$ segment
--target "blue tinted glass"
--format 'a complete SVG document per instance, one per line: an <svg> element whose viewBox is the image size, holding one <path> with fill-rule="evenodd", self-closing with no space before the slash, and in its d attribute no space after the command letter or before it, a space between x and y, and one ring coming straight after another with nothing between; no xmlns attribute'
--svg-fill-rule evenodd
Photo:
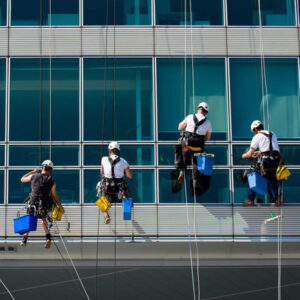
<svg viewBox="0 0 300 300"><path fill-rule="evenodd" d="M125 179L129 186L130 191L130 195L135 203L152 203L155 201L154 192L154 170L133 170L133 179ZM84 199L85 203L93 203L97 200L96 195L96 185L100 178L100 170L84 170Z"/></svg>
<svg viewBox="0 0 300 300"><path fill-rule="evenodd" d="M234 144L233 149L233 164L236 165L250 165L256 162L256 160L254 159L242 159L242 154L246 153L250 149L250 145L243 145L235 146Z"/></svg>
<svg viewBox="0 0 300 300"><path fill-rule="evenodd" d="M66 0L62 1L58 0L42 0L44 1L36 0L29 0L25 1L21 0L11 0L11 22L13 26L23 26L56 25L79 25L79 0ZM51 17L49 12L50 10L50 3L51 5Z"/></svg>
<svg viewBox="0 0 300 300"><path fill-rule="evenodd" d="M208 1L204 0L195 0L191 1L177 0L156 0L156 21L157 25L181 25L190 24L190 2L192 5L192 25L223 25L223 0L212 0ZM185 12L185 7L186 9L186 15Z"/></svg>
<svg viewBox="0 0 300 300"><path fill-rule="evenodd" d="M5 137L5 104L6 78L6 63L5 59L0 59L0 140L2 140L3 141Z"/></svg>
<svg viewBox="0 0 300 300"><path fill-rule="evenodd" d="M202 203L230 203L229 180L229 172L226 170L214 170L213 174L211 177L211 182L210 187L201 197L197 197L197 202ZM186 201L184 191L184 185L182 184L181 186L177 184L177 179L178 175L175 175L175 170L159 170L159 187L160 203L185 203ZM187 196L190 203L194 202L194 198L192 195L191 177L191 173L189 170L188 172L186 181L187 185ZM174 186L172 186L172 178L173 182Z"/></svg>
<svg viewBox="0 0 300 300"><path fill-rule="evenodd" d="M283 188L285 203L299 203L300 201L299 195L300 191L299 183L300 179L300 170L291 170L291 175L288 179L283 181ZM248 183L247 178L243 183L242 177L246 175L245 170L234 170L234 203L241 203L245 202L248 198ZM264 203L270 203L270 196L268 195L263 196L257 195L256 200L260 199Z"/></svg>
<svg viewBox="0 0 300 300"><path fill-rule="evenodd" d="M0 204L3 204L4 202L4 171L2 170L0 170Z"/></svg>
<svg viewBox="0 0 300 300"><path fill-rule="evenodd" d="M212 122L212 140L227 140L227 110L226 91L225 68L225 63L224 59L194 59L195 96L195 101L193 101L192 76L192 72L191 59L187 59L187 79L186 102L186 110L187 114L194 113L198 104L204 100L210 105L210 112L207 117ZM157 79L158 109L158 136L160 140L177 140L179 136L178 125L184 118L184 105L185 101L184 92L185 89L184 84L185 64L184 59L157 59Z"/></svg>
<svg viewBox="0 0 300 300"><path fill-rule="evenodd" d="M9 146L9 164L12 166L36 166L41 165L41 162L50 158L50 146ZM79 164L79 146L52 146L52 156L51 158L55 166L75 166Z"/></svg>
<svg viewBox="0 0 300 300"><path fill-rule="evenodd" d="M96 187L97 183L101 180L100 171L100 167L99 170L84 170L84 203L92 203L96 202L97 198L96 196L97 194Z"/></svg>
<svg viewBox="0 0 300 300"><path fill-rule="evenodd" d="M52 175L55 180L57 187L56 189L62 203L69 204L74 204L79 203L79 171L75 170L55 170ZM31 191L31 183L21 183L20 178L25 174L29 172L29 170L25 170L19 171L9 171L9 203L22 203Z"/></svg>
<svg viewBox="0 0 300 300"><path fill-rule="evenodd" d="M11 204L18 204L23 203L24 199L30 194L31 190L31 183L21 183L21 179L24 175L33 170L22 170L14 171L10 170L9 173L9 188L8 203Z"/></svg>
<svg viewBox="0 0 300 300"><path fill-rule="evenodd" d="M70 140L78 140L79 134L79 59L56 59L52 59L51 94L50 92L49 72L49 59L11 59L11 66L10 112L10 140L28 141L49 140L50 131L50 93L51 99L52 116L51 121L52 126L51 139L59 141Z"/></svg>
<svg viewBox="0 0 300 300"><path fill-rule="evenodd" d="M149 145L121 145L121 156L128 161L129 165L154 165L154 155L153 146ZM101 155L106 157L107 153L107 145L102 146L100 145L84 145L84 165L100 165L101 161Z"/></svg>
<svg viewBox="0 0 300 300"><path fill-rule="evenodd" d="M0 166L4 166L4 162L5 150L4 146L0 146Z"/></svg>
<svg viewBox="0 0 300 300"><path fill-rule="evenodd" d="M84 0L84 25L151 25L151 0L126 0L110 1L102 0L98 1L90 0Z"/></svg>
<svg viewBox="0 0 300 300"><path fill-rule="evenodd" d="M251 122L254 120L268 120L267 111L269 111L270 130L274 131L279 139L299 139L300 135L300 120L298 72L298 64L297 59L266 59L266 72L268 96L262 94L261 81L261 74L260 70L261 66L259 59L239 59L231 58L230 63L231 103L232 113L232 124L233 138L242 140L252 138L253 134L250 129ZM284 126L281 124L284 119Z"/></svg>
<svg viewBox="0 0 300 300"><path fill-rule="evenodd" d="M5 26L7 22L6 23L7 7L7 0L0 0L0 26Z"/></svg>
<svg viewBox="0 0 300 300"><path fill-rule="evenodd" d="M153 113L152 108L153 104L152 95L152 63L151 59L84 59L84 136L85 140L151 140L153 137Z"/></svg>
<svg viewBox="0 0 300 300"><path fill-rule="evenodd" d="M227 165L228 163L228 148L227 146L219 145L207 145L206 148L208 152L213 154L215 155L214 160L214 165ZM174 165L174 146L172 145L160 145L159 148L159 164L162 165Z"/></svg>
<svg viewBox="0 0 300 300"><path fill-rule="evenodd" d="M55 179L56 183L56 189L62 203L69 204L78 204L80 200L79 183L79 171L77 170L55 170L53 173L53 178Z"/></svg>
<svg viewBox="0 0 300 300"><path fill-rule="evenodd" d="M295 25L295 4L293 0L260 0L261 14L261 24L264 26L291 26ZM228 9L228 21L229 25L249 26L254 25L259 25L259 10L258 1L252 0L227 0Z"/></svg>

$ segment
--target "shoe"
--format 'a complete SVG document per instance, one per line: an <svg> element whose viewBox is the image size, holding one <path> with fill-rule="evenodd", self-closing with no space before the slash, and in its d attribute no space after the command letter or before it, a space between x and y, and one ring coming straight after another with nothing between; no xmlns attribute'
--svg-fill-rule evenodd
<svg viewBox="0 0 300 300"><path fill-rule="evenodd" d="M106 216L104 222L104 224L109 224L110 222L110 217L108 216Z"/></svg>
<svg viewBox="0 0 300 300"><path fill-rule="evenodd" d="M21 240L20 246L25 247L26 247L27 243L27 239L29 239L27 237L23 237L22 242Z"/></svg>
<svg viewBox="0 0 300 300"><path fill-rule="evenodd" d="M178 180L181 184L184 180L184 172L182 171L180 171L178 178Z"/></svg>
<svg viewBox="0 0 300 300"><path fill-rule="evenodd" d="M254 201L249 200L247 201L244 203L243 202L243 207L254 206L255 206L255 205Z"/></svg>
<svg viewBox="0 0 300 300"><path fill-rule="evenodd" d="M46 241L45 248L48 249L51 247L51 239L47 239Z"/></svg>
<svg viewBox="0 0 300 300"><path fill-rule="evenodd" d="M274 206L276 207L280 207L279 206L283 205L283 204L285 201L286 200L282 197L276 201Z"/></svg>

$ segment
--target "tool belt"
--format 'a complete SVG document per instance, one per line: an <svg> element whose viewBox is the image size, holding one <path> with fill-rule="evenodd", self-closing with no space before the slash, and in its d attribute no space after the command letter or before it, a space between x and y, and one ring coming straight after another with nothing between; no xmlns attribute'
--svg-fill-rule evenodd
<svg viewBox="0 0 300 300"><path fill-rule="evenodd" d="M51 210L52 210L52 206L54 203L53 199L52 197L44 198L34 197L31 195L29 195L25 200L27 203L27 212L29 213L33 213L39 218L46 218ZM34 205L34 209L33 207Z"/></svg>
<svg viewBox="0 0 300 300"><path fill-rule="evenodd" d="M102 180L101 184L102 188L102 192L104 195L107 194L119 194L128 195L129 191L128 185L127 184L124 180L123 178L113 178L115 179L109 178L105 178L105 176Z"/></svg>
<svg viewBox="0 0 300 300"><path fill-rule="evenodd" d="M185 142L188 147L191 147L204 148L205 140L205 136L203 135L199 135L195 133L187 132L184 133Z"/></svg>

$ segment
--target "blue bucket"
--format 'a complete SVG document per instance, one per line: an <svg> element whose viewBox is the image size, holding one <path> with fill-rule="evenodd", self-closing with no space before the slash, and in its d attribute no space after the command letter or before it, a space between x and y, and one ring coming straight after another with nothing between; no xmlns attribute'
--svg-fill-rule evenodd
<svg viewBox="0 0 300 300"><path fill-rule="evenodd" d="M22 235L28 232L37 230L37 219L39 219L32 214L27 214L27 215L14 219L14 233L18 233L21 235Z"/></svg>
<svg viewBox="0 0 300 300"><path fill-rule="evenodd" d="M197 156L197 163L198 171L203 174L207 176L208 176L212 175L213 169L213 160L212 158L207 156L208 155L199 155L201 156Z"/></svg>
<svg viewBox="0 0 300 300"><path fill-rule="evenodd" d="M266 179L262 177L262 176L255 172L248 174L248 178L249 188L257 193L261 195L263 195L267 194L267 183Z"/></svg>
<svg viewBox="0 0 300 300"><path fill-rule="evenodd" d="M131 212L133 204L133 199L131 198L123 198L123 219L126 220L131 220Z"/></svg>

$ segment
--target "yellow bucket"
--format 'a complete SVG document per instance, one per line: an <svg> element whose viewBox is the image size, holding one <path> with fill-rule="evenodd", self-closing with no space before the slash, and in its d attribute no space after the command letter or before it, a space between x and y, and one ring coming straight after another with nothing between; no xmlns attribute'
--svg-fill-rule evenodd
<svg viewBox="0 0 300 300"><path fill-rule="evenodd" d="M57 206L53 206L52 213L52 218L57 221L60 221L62 216L63 216L64 212L65 212L64 209Z"/></svg>
<svg viewBox="0 0 300 300"><path fill-rule="evenodd" d="M101 210L103 212L104 212L108 211L111 207L111 206L110 202L106 196L102 196L102 197L98 199L95 203Z"/></svg>
<svg viewBox="0 0 300 300"><path fill-rule="evenodd" d="M277 180L281 181L281 180L285 179L291 175L290 171L285 167L286 166L282 164L278 166L276 174Z"/></svg>

